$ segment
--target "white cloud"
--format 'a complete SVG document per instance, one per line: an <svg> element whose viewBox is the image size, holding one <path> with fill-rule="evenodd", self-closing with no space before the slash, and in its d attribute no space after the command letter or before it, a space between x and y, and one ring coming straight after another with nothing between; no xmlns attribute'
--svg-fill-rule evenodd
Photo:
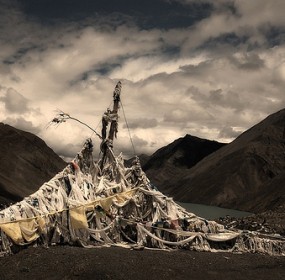
<svg viewBox="0 0 285 280"><path fill-rule="evenodd" d="M26 131L28 131L34 134L38 134L41 130L41 127L37 126L34 126L33 122L31 121L29 121L22 117L18 117L14 118L9 117L5 119L4 118L3 123L7 123L13 126L18 128L19 129Z"/></svg>
<svg viewBox="0 0 285 280"><path fill-rule="evenodd" d="M284 30L285 26L285 19L282 15L285 8L285 2L281 0L273 1L254 1L238 0L230 1L223 0L219 1L202 1L215 6L210 16L198 22L189 31L189 35L188 39L184 41L183 50L185 53L209 40L220 36L224 34L233 33L240 37L244 36L249 38L248 39L247 43L262 45L266 45L270 43L266 36L271 30L271 28L280 28ZM184 0L182 2L191 4L198 1ZM233 8L235 11L233 14Z"/></svg>
<svg viewBox="0 0 285 280"><path fill-rule="evenodd" d="M282 42L276 47L272 48L266 34L272 25L277 28L284 28L284 18L282 14L283 1L262 1L256 14L256 3L252 1L230 1L237 11L234 15L226 6L225 1L215 1L214 9L207 17L186 28L177 28L166 30L155 28L143 30L133 24L120 25L115 28L104 28L99 24L86 20L85 25L78 23L59 23L55 26L42 24L27 19L21 11L9 8L10 13L2 12L1 30L0 71L1 75L0 98L0 119L20 128L35 132L40 136L59 153L68 158L77 152L86 138L91 136L92 132L76 123L68 122L57 128L45 129L48 122L53 118L55 109L60 109L85 122L100 131L101 115L110 104L114 87L118 79L122 79L122 101L133 139L139 153L151 153L162 146L188 133L201 137L223 141L229 141L239 133L285 105L285 99L283 91L285 80L285 48ZM116 147L130 156L131 145L121 110L120 115L121 124ZM238 37L246 37L239 44L235 45L223 40L214 41L227 33L233 33ZM96 146L99 147L99 141L95 138ZM254 48L254 43L260 44Z"/></svg>
<svg viewBox="0 0 285 280"><path fill-rule="evenodd" d="M22 95L12 88L9 88L6 93L3 97L0 97L0 102L1 100L4 104L7 111L11 113L16 113L14 112L20 113L24 113L28 111L29 110L28 105L28 100Z"/></svg>
<svg viewBox="0 0 285 280"><path fill-rule="evenodd" d="M180 71L180 67L186 64L191 64L195 65L206 59L200 55L194 57L173 59L169 59L169 57L165 57L160 54L155 54L155 55L139 57L137 58L130 58L126 61L120 66L114 69L110 74L111 77L115 79L120 79L123 77L127 77L128 80L135 82L148 78L151 76L162 73L169 74Z"/></svg>
<svg viewBox="0 0 285 280"><path fill-rule="evenodd" d="M234 127L229 126L225 126L220 130L219 135L219 137L222 139L228 139L226 140L230 139L235 138L240 135L243 131L241 129Z"/></svg>

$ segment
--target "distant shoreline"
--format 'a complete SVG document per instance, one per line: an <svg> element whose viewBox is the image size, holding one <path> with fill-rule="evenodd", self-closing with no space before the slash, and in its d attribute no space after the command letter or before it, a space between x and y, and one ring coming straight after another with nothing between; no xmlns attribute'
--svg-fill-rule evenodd
<svg viewBox="0 0 285 280"><path fill-rule="evenodd" d="M232 209L223 208L215 206L212 206L200 204L191 203L177 202L177 203L183 207L189 212L193 213L196 215L209 220L215 220L220 218L221 217L229 216L238 218L253 215L254 213L243 211Z"/></svg>

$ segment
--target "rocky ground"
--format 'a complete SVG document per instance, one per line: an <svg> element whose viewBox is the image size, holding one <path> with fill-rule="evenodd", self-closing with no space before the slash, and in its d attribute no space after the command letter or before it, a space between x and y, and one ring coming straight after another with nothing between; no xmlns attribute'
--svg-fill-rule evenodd
<svg viewBox="0 0 285 280"><path fill-rule="evenodd" d="M0 279L86 279L134 279L138 280L143 279L222 279L260 279L285 279L285 257L274 257L266 255L254 254L216 253L177 250L168 252L166 251L143 250L139 251L115 247L86 249L77 247L61 246L56 246L48 248L38 247L25 249L14 255L0 258Z"/></svg>
<svg viewBox="0 0 285 280"><path fill-rule="evenodd" d="M239 218L232 217L228 216L218 219L217 222L223 224L227 229L237 228L243 230L257 231L262 233L269 234L279 234L285 238L285 205L281 205L273 210L269 210L261 213L252 215L247 217Z"/></svg>

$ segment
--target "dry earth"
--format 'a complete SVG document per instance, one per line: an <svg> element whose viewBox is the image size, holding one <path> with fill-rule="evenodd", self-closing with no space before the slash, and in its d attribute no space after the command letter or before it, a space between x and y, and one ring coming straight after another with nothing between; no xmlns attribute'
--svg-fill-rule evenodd
<svg viewBox="0 0 285 280"><path fill-rule="evenodd" d="M61 246L55 246L48 249L41 247L25 249L14 255L0 258L0 279L86 279L134 279L138 280L143 279L222 279L260 279L285 279L285 257L272 257L267 255L255 254L216 253L179 250L171 251L161 251L145 250L139 251L126 249L115 247L86 249L77 247Z"/></svg>

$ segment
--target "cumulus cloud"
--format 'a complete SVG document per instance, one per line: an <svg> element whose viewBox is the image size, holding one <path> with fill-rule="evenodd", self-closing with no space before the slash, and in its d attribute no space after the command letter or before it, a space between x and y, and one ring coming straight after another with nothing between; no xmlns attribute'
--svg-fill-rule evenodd
<svg viewBox="0 0 285 280"><path fill-rule="evenodd" d="M222 127L222 128L219 133L219 137L223 139L230 139L235 138L240 135L243 131L238 128L234 128L229 126L226 126Z"/></svg>
<svg viewBox="0 0 285 280"><path fill-rule="evenodd" d="M144 153L150 154L152 150L150 147L148 139L141 138L141 137L136 135L132 135L132 137L130 138L126 136L120 137L120 138L116 140L116 145L114 149L115 153L120 154L118 153L122 153L123 157L127 159L133 157L134 155L138 155Z"/></svg>
<svg viewBox="0 0 285 280"><path fill-rule="evenodd" d="M90 137L91 132L75 123L65 124L57 128L45 129L47 122L53 118L55 109L60 109L82 120L100 132L101 115L111 103L113 89L119 78L123 83L122 94L121 123L117 145L126 155L131 155L131 144L122 109L125 113L134 143L140 153L150 153L187 133L210 139L231 141L242 131L250 127L268 115L284 107L285 101L283 90L285 83L285 39L284 34L285 22L283 14L284 1L211 1L181 0L173 1L157 0L144 2L144 7L112 5L106 5L104 1L90 6L89 12L78 2L65 13L64 6L68 1L46 1L51 7L45 10L35 1L1 1L0 68L1 79L0 98L0 118L17 127L36 133L65 158L69 158L79 150L85 138Z"/></svg>
<svg viewBox="0 0 285 280"><path fill-rule="evenodd" d="M144 118L146 119L140 118L138 119L134 119L128 122L122 127L127 128L129 128L128 127L132 129L137 128L153 128L157 126L158 125L158 121L157 120L153 118L152 119Z"/></svg>
<svg viewBox="0 0 285 280"><path fill-rule="evenodd" d="M255 71L263 68L265 63L263 59L261 59L259 55L257 53L249 52L246 52L242 53L237 53L232 56L229 58L234 65L238 68L242 70L253 71Z"/></svg>
<svg viewBox="0 0 285 280"><path fill-rule="evenodd" d="M195 26L191 27L189 39L184 42L183 47L184 51L186 52L206 42L215 38L221 38L222 35L229 34L234 34L239 38L243 38L245 41L244 47L254 48L261 47L272 46L273 41L278 41L278 43L284 43L284 37L280 36L284 31L285 23L284 19L281 15L284 8L284 1L281 0L275 1L231 1L220 0L222 1L201 1L212 6L212 10L209 16L198 22ZM198 3L197 1L187 0L183 0L179 1L188 4Z"/></svg>
<svg viewBox="0 0 285 280"><path fill-rule="evenodd" d="M4 104L7 111L11 113L24 113L28 111L29 110L28 105L28 99L27 99L22 95L12 88L9 88L6 93L3 97L0 97L0 102L1 100Z"/></svg>
<svg viewBox="0 0 285 280"><path fill-rule="evenodd" d="M7 123L13 126L18 128L19 129L26 131L28 131L34 134L38 134L41 130L41 127L37 126L35 126L32 122L27 120L22 117L18 117L14 118L9 117L5 119L4 118L3 123Z"/></svg>

